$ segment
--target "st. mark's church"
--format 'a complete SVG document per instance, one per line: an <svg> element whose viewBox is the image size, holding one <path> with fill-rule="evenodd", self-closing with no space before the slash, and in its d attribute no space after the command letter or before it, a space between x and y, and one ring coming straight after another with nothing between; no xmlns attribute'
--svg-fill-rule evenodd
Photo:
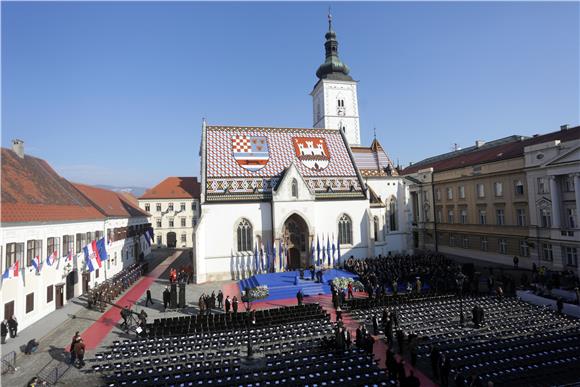
<svg viewBox="0 0 580 387"><path fill-rule="evenodd" d="M329 16L329 29L325 36L325 61L316 72L318 80L311 93L313 104L313 128L232 127L203 124L200 156L202 214L195 232L196 282L241 278L260 272L333 265L351 257L360 258L405 252L409 244L408 219L408 193L404 179L398 176L398 171L376 138L369 147L361 145L357 92L357 83L349 74L349 67L339 59L337 38Z"/></svg>

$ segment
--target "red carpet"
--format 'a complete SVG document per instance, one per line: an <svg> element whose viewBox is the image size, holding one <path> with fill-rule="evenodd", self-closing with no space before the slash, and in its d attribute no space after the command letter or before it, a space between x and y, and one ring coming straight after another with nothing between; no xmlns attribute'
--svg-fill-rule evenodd
<svg viewBox="0 0 580 387"><path fill-rule="evenodd" d="M117 325L121 318L120 314L121 309L115 307L111 307L95 322L81 334L86 346L86 350L91 350L97 348L104 339L110 332L115 325ZM116 301L116 304L123 306L129 305L131 307L137 302L156 279L160 277L163 272L180 256L181 252L177 252L170 257L161 262L158 266L130 288L121 298ZM66 351L69 350L67 345Z"/></svg>

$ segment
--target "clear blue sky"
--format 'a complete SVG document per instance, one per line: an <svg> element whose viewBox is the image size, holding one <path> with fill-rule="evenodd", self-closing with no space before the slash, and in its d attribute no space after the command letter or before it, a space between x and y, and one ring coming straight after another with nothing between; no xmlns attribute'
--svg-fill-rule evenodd
<svg viewBox="0 0 580 387"><path fill-rule="evenodd" d="M2 146L9 146L11 137L24 139L28 153L44 158L67 178L84 183L151 186L167 175L197 175L201 120L205 116L211 124L263 125L293 127L312 127L311 90L316 81L315 71L323 61L327 3L2 3ZM579 77L579 3L340 3L333 3L334 25L338 35L340 58L350 66L352 76L359 81L359 106L364 143L370 144L374 126L378 137L392 158L404 164L450 150L453 142L468 147L477 139L489 140L513 134L529 135L557 130L562 123L580 124Z"/></svg>

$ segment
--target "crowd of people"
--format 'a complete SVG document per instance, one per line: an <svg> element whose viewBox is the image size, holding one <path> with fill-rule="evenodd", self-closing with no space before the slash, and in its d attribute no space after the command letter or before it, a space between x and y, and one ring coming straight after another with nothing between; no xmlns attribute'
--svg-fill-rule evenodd
<svg viewBox="0 0 580 387"><path fill-rule="evenodd" d="M9 319L5 319L0 323L1 337L1 344L6 344L6 338L10 335L10 338L14 338L18 336L18 322L15 316L11 316Z"/></svg>
<svg viewBox="0 0 580 387"><path fill-rule="evenodd" d="M375 258L359 259L349 258L344 265L345 270L357 274L370 297L383 295L390 291L396 295L399 288L402 284L408 292L420 292L423 285L423 281L427 281L434 291L443 293L453 291L457 288L456 279L461 270L460 265L440 254L427 254L423 255L397 255L379 256Z"/></svg>

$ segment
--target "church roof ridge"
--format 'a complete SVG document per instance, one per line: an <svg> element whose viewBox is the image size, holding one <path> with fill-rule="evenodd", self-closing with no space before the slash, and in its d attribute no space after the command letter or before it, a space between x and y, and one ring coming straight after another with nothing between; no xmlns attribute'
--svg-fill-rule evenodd
<svg viewBox="0 0 580 387"><path fill-rule="evenodd" d="M333 132L333 133L338 131L338 129L328 128L322 128L300 127L285 127L263 126L254 126L232 125L207 125L207 130L248 130L273 131L318 131L324 133L327 131Z"/></svg>

